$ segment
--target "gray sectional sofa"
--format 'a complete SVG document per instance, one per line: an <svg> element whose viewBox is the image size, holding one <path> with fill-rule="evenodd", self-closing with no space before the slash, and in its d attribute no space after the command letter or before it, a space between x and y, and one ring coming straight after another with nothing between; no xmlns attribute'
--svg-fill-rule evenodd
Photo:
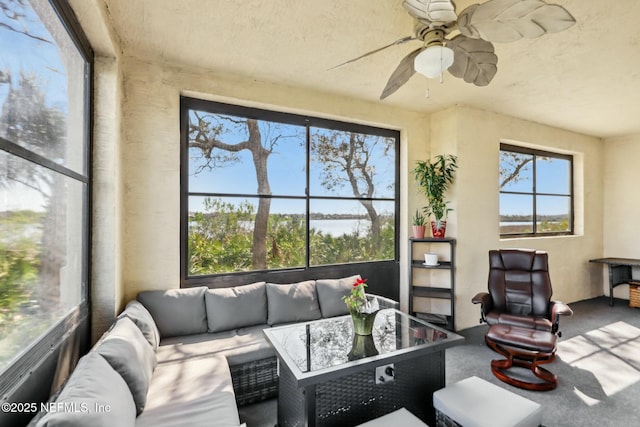
<svg viewBox="0 0 640 427"><path fill-rule="evenodd" d="M204 287L142 292L128 304L115 323L80 361L65 385L52 399L59 410L39 414L30 424L37 426L183 426L240 426L237 406L277 396L277 361L273 350L264 338L263 329L276 325L348 314L342 296L348 294L357 276L338 279L314 280L291 284L276 284L261 282L228 288L210 289ZM398 308L398 302L378 296L381 308Z"/></svg>

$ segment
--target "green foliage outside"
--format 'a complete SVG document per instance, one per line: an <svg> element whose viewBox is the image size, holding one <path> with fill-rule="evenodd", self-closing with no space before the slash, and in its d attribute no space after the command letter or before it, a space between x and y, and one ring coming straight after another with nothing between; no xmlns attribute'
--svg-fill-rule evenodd
<svg viewBox="0 0 640 427"><path fill-rule="evenodd" d="M570 230L568 217L560 220L542 220L537 225L536 233L546 233L557 232L555 233L567 232ZM533 224L530 216L527 220L528 224L511 224L508 222L502 223L500 230L501 234L518 234L533 233Z"/></svg>
<svg viewBox="0 0 640 427"><path fill-rule="evenodd" d="M236 206L218 199L208 198L205 201L205 212L194 213L189 219L189 275L215 274L253 270L252 261L252 251L255 209L248 201ZM372 236L369 230L365 233L352 232L335 237L311 228L310 233L310 265L322 265L388 259L394 259L394 224L392 218L383 217L380 236ZM305 230L305 219L303 215L269 214L267 235L267 268L272 269L302 267L306 265Z"/></svg>
<svg viewBox="0 0 640 427"><path fill-rule="evenodd" d="M59 316L55 306L45 307L40 293L43 281L41 277L42 271L58 271L61 266L52 263L52 257L42 256L43 247L62 244L61 235L64 231L60 216L53 218L59 211L53 207L53 203L65 203L61 197L56 197L56 191L63 191L63 177L53 175L46 169L0 150L0 163L4 165L0 173L0 186L9 189L9 194L24 187L40 192L46 204L44 212L21 210L0 210L0 371L50 326ZM19 76L11 76L10 71L1 72L0 84L9 84L9 89L1 108L0 123L3 137L39 155L57 160L64 156L65 115L59 108L46 106L47 93L45 82L33 72L20 72ZM58 286L57 282L47 284L53 286Z"/></svg>
<svg viewBox="0 0 640 427"><path fill-rule="evenodd" d="M3 212L0 216L0 277L0 339L2 343L0 351L0 368L15 354L17 349L22 348L24 339L16 339L5 341L9 336L16 335L16 326L21 324L24 319L22 308L29 305L37 283L40 266L40 232L39 225L44 214L31 211L17 211L15 212ZM23 335L28 342L31 338L31 333Z"/></svg>
<svg viewBox="0 0 640 427"><path fill-rule="evenodd" d="M383 217L381 221L380 235L372 235L369 229L365 235L354 232L335 237L312 229L310 239L310 265L324 265L394 259L394 227L393 218Z"/></svg>

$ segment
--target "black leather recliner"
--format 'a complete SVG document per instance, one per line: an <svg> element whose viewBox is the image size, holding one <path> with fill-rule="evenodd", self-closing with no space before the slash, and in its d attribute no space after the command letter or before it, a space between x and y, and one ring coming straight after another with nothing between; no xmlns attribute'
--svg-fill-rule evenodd
<svg viewBox="0 0 640 427"><path fill-rule="evenodd" d="M571 309L564 303L557 301L551 301L552 288L548 270L548 256L546 252L527 250L504 249L489 251L490 269L488 283L488 292L482 292L473 297L472 302L481 304L481 321L490 324L489 329L485 335L485 341L489 347L506 358L491 361L491 370L497 378L509 384L526 389L542 391L554 389L557 384L557 376L539 365L551 363L555 359L556 345L559 336L558 325L560 315L572 315ZM531 379L515 376L510 372L513 366L530 369L533 375Z"/></svg>
<svg viewBox="0 0 640 427"><path fill-rule="evenodd" d="M548 270L548 256L547 252L522 249L490 250L489 255L490 268L488 282L488 292L478 293L472 300L473 304L481 303L481 322L485 322L490 325L501 324L551 332L560 335L558 329L560 315L572 315L572 310L565 304L559 301L551 301L552 288Z"/></svg>

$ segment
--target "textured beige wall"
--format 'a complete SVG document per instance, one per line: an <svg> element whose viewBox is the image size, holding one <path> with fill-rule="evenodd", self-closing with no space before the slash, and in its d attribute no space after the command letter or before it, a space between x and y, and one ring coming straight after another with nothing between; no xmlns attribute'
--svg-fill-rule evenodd
<svg viewBox="0 0 640 427"><path fill-rule="evenodd" d="M91 293L92 303L92 337L94 341L107 329L123 305L122 258L123 254L122 234L124 214L123 193L123 179L121 171L121 106L123 101L122 86L122 77L118 62L115 58L96 57L95 64L94 95L93 174L93 185L92 226L93 230L92 249Z"/></svg>
<svg viewBox="0 0 640 427"><path fill-rule="evenodd" d="M94 343L106 329L112 324L116 314L120 312L124 303L124 285L122 274L122 260L124 252L122 241L123 225L125 216L123 195L124 189L124 181L121 156L122 136L123 75L120 47L108 20L104 4L97 0L71 0L70 3L94 50L94 73L93 90L94 102L92 172L93 176L92 197L92 225L93 233L91 245L92 255L91 265L92 339Z"/></svg>
<svg viewBox="0 0 640 427"><path fill-rule="evenodd" d="M401 172L402 212L411 212L416 208L414 182L408 180L407 165L428 155L429 128L429 115L391 108L382 103L369 103L346 98L225 75L214 75L210 71L187 69L140 61L129 58L125 62L124 140L123 145L125 196L124 280L126 284L125 299L133 298L140 290L175 288L179 286L179 234L180 184L179 95L184 94L190 96L282 111L300 113L397 129L401 130ZM408 215L401 217L401 259L406 260L409 219ZM406 275L402 273L401 298L406 305ZM407 272L407 265L403 264L400 272Z"/></svg>
<svg viewBox="0 0 640 427"><path fill-rule="evenodd" d="M602 295L599 273L595 274L588 260L602 254L603 187L602 140L530 122L465 107L460 107L432 115L433 122L448 123L455 117L456 131L445 125L441 134L434 123L432 131L434 135L441 135L440 141L434 141L442 146L455 149L459 160L459 169L455 186L455 224L451 225L457 239L456 309L457 328L462 329L478 325L479 309L469 301L477 292L486 291L488 271L488 254L489 249L515 247L549 251L551 276L555 299L571 302ZM531 145L576 155L574 176L576 192L575 205L578 234L574 236L501 240L499 234L499 187L498 183L499 145L501 140ZM445 137L458 138L456 143L444 141Z"/></svg>
<svg viewBox="0 0 640 427"><path fill-rule="evenodd" d="M604 215L604 257L640 258L640 222L638 218L640 210L640 170L637 163L640 158L640 134L610 139L605 140L604 161L605 178ZM614 297L629 299L628 286L622 285L614 288ZM602 268L603 293L609 295L607 268ZM634 278L640 278L640 272L637 268L633 272Z"/></svg>

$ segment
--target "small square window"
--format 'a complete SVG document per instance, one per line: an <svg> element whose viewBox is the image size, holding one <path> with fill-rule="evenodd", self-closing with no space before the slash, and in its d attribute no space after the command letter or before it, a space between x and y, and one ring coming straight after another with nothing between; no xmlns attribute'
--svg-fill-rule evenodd
<svg viewBox="0 0 640 427"><path fill-rule="evenodd" d="M573 160L572 156L504 144L500 145L499 183L500 189L500 237L513 237L573 234L573 193L572 180Z"/></svg>

